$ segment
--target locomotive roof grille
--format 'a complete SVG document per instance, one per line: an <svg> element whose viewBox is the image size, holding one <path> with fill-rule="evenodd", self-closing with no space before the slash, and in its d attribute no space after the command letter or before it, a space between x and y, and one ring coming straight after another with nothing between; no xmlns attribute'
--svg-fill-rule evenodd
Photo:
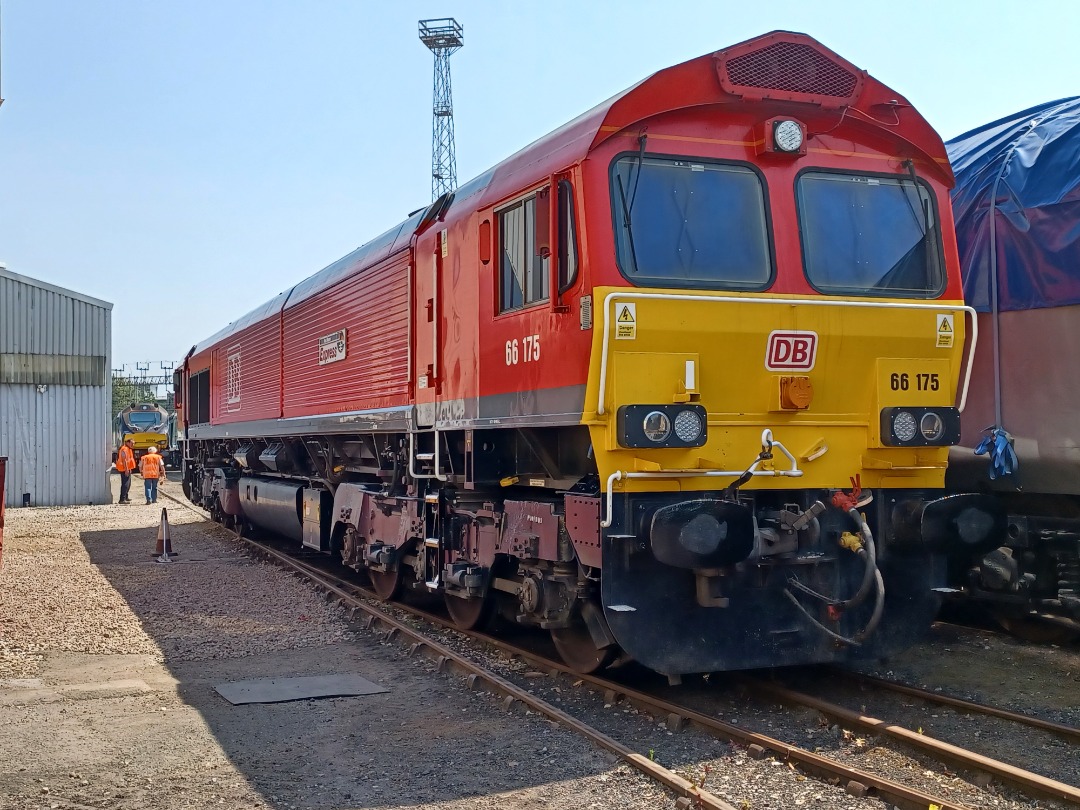
<svg viewBox="0 0 1080 810"><path fill-rule="evenodd" d="M853 96L858 84L858 76L809 45L782 41L727 60L726 69L730 84L734 87L754 88L817 96L847 99Z"/></svg>

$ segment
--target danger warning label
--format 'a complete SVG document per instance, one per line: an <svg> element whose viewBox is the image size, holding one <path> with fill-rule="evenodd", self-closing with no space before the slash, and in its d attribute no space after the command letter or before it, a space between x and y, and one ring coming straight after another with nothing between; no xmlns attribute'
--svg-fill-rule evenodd
<svg viewBox="0 0 1080 810"><path fill-rule="evenodd" d="M951 348L954 344L954 336L955 334L953 316L952 314L939 314L936 315L936 347L941 348Z"/></svg>
<svg viewBox="0 0 1080 810"><path fill-rule="evenodd" d="M632 303L619 303L616 307L616 339L636 339L636 304Z"/></svg>

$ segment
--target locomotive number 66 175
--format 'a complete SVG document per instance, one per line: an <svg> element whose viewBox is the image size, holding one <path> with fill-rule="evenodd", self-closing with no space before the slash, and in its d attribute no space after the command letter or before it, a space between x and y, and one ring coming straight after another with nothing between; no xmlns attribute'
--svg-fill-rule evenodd
<svg viewBox="0 0 1080 810"><path fill-rule="evenodd" d="M964 304L947 194L954 179L940 137L902 96L804 34L776 32L661 70L552 132L196 345L185 360L178 389L185 416L185 488L222 521L257 523L365 572L385 600L411 589L440 593L460 627L478 627L494 615L548 632L571 667L592 671L622 655L668 675L883 656L910 644L931 623L941 598L949 553L997 548L1005 526L1001 508L983 495L942 493L949 446L956 442L976 335ZM331 358L320 365L319 339L339 333Z"/></svg>

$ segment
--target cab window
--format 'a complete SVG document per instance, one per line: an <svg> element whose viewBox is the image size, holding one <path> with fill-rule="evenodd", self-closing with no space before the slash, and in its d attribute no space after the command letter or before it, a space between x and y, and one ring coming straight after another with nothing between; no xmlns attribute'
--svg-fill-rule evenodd
<svg viewBox="0 0 1080 810"><path fill-rule="evenodd" d="M538 255L536 220L537 196L534 194L497 212L499 240L500 282L500 311L515 310L547 299L549 294L548 287L548 257Z"/></svg>
<svg viewBox="0 0 1080 810"><path fill-rule="evenodd" d="M573 189L571 183L566 180L561 180L558 185L559 200L558 211L559 221L558 225L559 243L559 284L560 292L566 291L576 280L578 268L578 253L576 233L575 215L573 203Z"/></svg>
<svg viewBox="0 0 1080 810"><path fill-rule="evenodd" d="M810 171L799 176L796 187L805 273L811 284L823 293L922 298L933 297L944 291L944 279L940 232L930 189L913 178Z"/></svg>
<svg viewBox="0 0 1080 810"><path fill-rule="evenodd" d="M631 154L618 157L611 166L611 189L618 265L623 275L635 285L720 289L765 289L773 276L771 250L763 184L758 173L750 166L691 158Z"/></svg>

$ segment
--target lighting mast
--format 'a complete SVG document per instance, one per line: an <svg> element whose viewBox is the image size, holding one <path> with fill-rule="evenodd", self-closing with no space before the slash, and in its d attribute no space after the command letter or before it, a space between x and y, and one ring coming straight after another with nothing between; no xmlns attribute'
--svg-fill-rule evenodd
<svg viewBox="0 0 1080 810"><path fill-rule="evenodd" d="M456 188L457 183L452 96L449 57L463 46L463 27L452 17L419 21L419 38L434 54L433 126L432 141L432 200Z"/></svg>

